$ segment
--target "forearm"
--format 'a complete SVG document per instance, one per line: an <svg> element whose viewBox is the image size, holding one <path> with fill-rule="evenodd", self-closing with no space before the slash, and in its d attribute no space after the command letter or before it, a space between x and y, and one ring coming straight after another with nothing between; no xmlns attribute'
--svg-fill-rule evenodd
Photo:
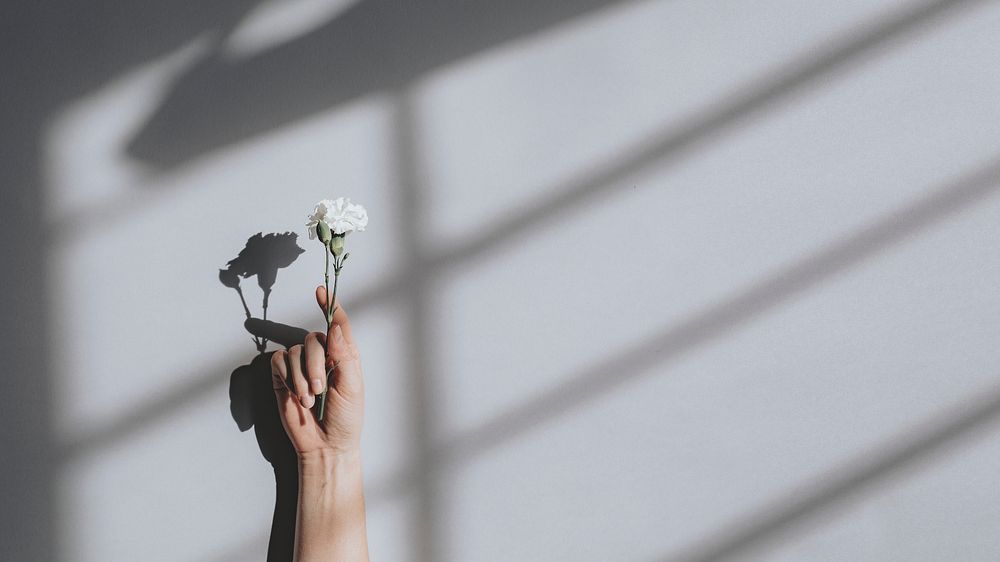
<svg viewBox="0 0 1000 562"><path fill-rule="evenodd" d="M361 457L359 452L341 453L322 450L303 454L299 461L299 490L296 535L295 559L299 562L326 562L334 560L348 562L367 561L368 557Z"/></svg>
<svg viewBox="0 0 1000 562"><path fill-rule="evenodd" d="M298 487L299 479L297 461L293 460L290 464L278 463L274 465L275 470L276 496L270 537L268 545L267 562L287 562L292 559L295 547L295 523L298 501Z"/></svg>

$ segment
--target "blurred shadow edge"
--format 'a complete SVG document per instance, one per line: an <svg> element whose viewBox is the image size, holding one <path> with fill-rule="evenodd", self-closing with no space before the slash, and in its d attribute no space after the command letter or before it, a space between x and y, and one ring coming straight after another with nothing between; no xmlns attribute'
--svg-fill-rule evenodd
<svg viewBox="0 0 1000 562"><path fill-rule="evenodd" d="M43 202L39 184L36 145L16 134L5 134L2 143L5 162L18 164L0 166L0 204L4 210L0 228L3 238L3 285L0 289L0 305L3 311L2 340L5 346L3 375L0 379L0 455L2 459L2 543L0 560L53 560L58 558L60 533L56 521L54 410L54 387L48 347L52 340L49 323L49 285L53 282L46 277L46 254L41 230Z"/></svg>
<svg viewBox="0 0 1000 562"><path fill-rule="evenodd" d="M664 558L664 562L714 562L740 558L790 535L792 531L803 528L839 507L845 507L849 501L860 501L862 492L873 493L875 487L909 469L917 469L919 464L929 462L932 458L958 446L960 441L971 439L989 430L993 430L1000 415L1000 385L995 385L992 389L904 435L888 440L868 453L830 470L809 489L796 490L768 506L751 513L685 551ZM1000 382L1000 374L994 378Z"/></svg>

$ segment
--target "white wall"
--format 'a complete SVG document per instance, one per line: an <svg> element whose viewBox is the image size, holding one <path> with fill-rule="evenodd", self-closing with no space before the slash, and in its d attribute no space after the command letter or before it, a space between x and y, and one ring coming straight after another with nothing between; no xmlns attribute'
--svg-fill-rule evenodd
<svg viewBox="0 0 1000 562"><path fill-rule="evenodd" d="M54 531L62 560L249 560L263 558L273 501L273 478L250 432L240 433L229 414L229 373L254 357L237 296L217 282L216 272L257 232L296 231L306 253L279 274L269 318L315 330L321 324L310 290L321 280L321 252L304 237L303 218L319 198L348 195L369 207L370 231L353 236L341 290L357 329L368 376L368 424L365 433L370 532L374 560L994 560L1000 551L1000 3L885 1L627 1L529 10L513 24L497 15L482 20L440 2L455 17L440 29L398 4L276 0L187 36L177 33L81 86L43 114L39 162L46 229L58 229L45 254L52 391ZM284 70L299 63L295 43L332 34L303 66L329 82ZM414 23L416 35L399 41L431 46L411 58L379 27ZM358 31L359 50L339 52L344 17ZM110 8L89 26L101 30L129 26ZM477 42L496 16L505 33ZM252 279L244 283L252 308L261 299Z"/></svg>

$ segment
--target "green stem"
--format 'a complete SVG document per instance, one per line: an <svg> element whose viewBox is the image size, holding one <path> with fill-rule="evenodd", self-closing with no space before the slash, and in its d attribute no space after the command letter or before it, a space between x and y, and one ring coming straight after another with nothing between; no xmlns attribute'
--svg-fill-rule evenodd
<svg viewBox="0 0 1000 562"><path fill-rule="evenodd" d="M336 307L336 296L339 277L342 265L342 261L335 257L334 260L334 284L332 294L329 290L328 272L326 284L327 295L329 299L327 303L327 323L328 333L333 327L333 317ZM325 400L327 391L325 388L319 397L318 420L322 422L325 409ZM329 386L329 380L330 372L327 372L327 376L326 385Z"/></svg>
<svg viewBox="0 0 1000 562"><path fill-rule="evenodd" d="M333 327L333 316L336 309L336 301L337 285L339 280L339 276L341 268L340 265L335 262L334 282L334 286L332 294L328 293L330 296L330 302L328 302L329 316L328 329Z"/></svg>
<svg viewBox="0 0 1000 562"><path fill-rule="evenodd" d="M330 297L329 284L329 270L330 252L328 246L324 245L325 262L324 283L325 297ZM322 422L324 416L325 406L325 400L327 392L325 387L318 397L317 411L316 413L318 422ZM330 310L330 302L327 303L326 321L328 333L332 322L332 314ZM329 385L329 372L327 374L325 385ZM336 285L336 275L335 277L335 287Z"/></svg>
<svg viewBox="0 0 1000 562"><path fill-rule="evenodd" d="M337 287L342 264L342 260L334 256L334 284L332 294L329 287L329 259L330 253L329 248L325 248L326 261L325 276L325 288L328 299L327 306L327 329L329 335L329 330L333 329L333 318L336 306L336 299ZM325 410L325 401L327 393L326 388L318 397L317 420L322 422ZM325 385L329 386L329 377L330 373L328 371Z"/></svg>
<svg viewBox="0 0 1000 562"><path fill-rule="evenodd" d="M329 261L330 253L328 247L324 246L325 260L325 274L324 276L325 280L324 284L325 290L325 296L329 297ZM332 316L329 311L329 306L326 314L327 324L328 328L331 323Z"/></svg>

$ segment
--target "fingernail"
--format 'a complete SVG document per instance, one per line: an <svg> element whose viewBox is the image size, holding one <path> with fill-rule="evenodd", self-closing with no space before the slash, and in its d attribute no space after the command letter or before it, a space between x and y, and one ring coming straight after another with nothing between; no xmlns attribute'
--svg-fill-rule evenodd
<svg viewBox="0 0 1000 562"><path fill-rule="evenodd" d="M323 390L323 383L322 379L315 378L311 380L312 390L314 394L320 394Z"/></svg>
<svg viewBox="0 0 1000 562"><path fill-rule="evenodd" d="M334 336L336 341L339 341L343 340L343 333L341 328L340 325L335 325L334 332Z"/></svg>
<svg viewBox="0 0 1000 562"><path fill-rule="evenodd" d="M314 405L315 401L313 395L307 395L301 398L302 405L306 408L310 408Z"/></svg>

